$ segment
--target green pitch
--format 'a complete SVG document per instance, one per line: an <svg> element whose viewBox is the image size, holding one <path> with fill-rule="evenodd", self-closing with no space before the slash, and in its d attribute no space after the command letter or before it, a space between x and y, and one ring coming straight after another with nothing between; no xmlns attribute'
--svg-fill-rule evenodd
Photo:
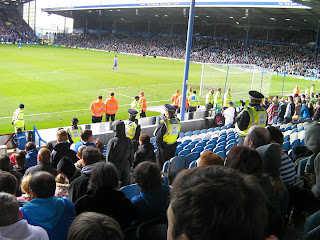
<svg viewBox="0 0 320 240"><path fill-rule="evenodd" d="M34 124L38 129L68 126L73 117L77 117L80 124L91 123L91 114L89 108L92 101L96 100L98 95L102 95L104 101L111 91L115 91L115 96L119 103L119 109L115 119L124 119L128 117L127 111L135 95L139 95L140 91L144 91L149 106L156 106L170 103L170 99L175 90L182 88L184 61L178 61L118 54L118 72L112 72L114 53L76 49L44 46L33 46L23 45L20 53L16 45L10 46L0 45L0 57L1 61L0 70L0 134L13 133L11 122L13 112L21 102L25 104L25 113L26 129L32 129ZM201 75L201 64L190 64L189 83L195 90L199 90ZM286 78L285 91L291 91L297 83L302 91L314 82ZM280 94L282 87L282 78L274 76L272 80L270 94ZM157 115L160 113L147 111L147 116ZM316 83L316 88L319 89L320 84ZM250 88L250 86L244 86L244 90ZM205 99L201 99L203 105Z"/></svg>

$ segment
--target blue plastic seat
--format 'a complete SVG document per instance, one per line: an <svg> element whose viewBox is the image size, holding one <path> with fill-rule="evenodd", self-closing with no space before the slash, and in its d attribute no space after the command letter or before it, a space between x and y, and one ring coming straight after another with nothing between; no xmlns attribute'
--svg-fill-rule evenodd
<svg viewBox="0 0 320 240"><path fill-rule="evenodd" d="M303 137L300 141L300 146L305 146L304 142L304 138Z"/></svg>
<svg viewBox="0 0 320 240"><path fill-rule="evenodd" d="M179 138L183 138L185 135L185 133L181 132L179 134Z"/></svg>
<svg viewBox="0 0 320 240"><path fill-rule="evenodd" d="M178 156L187 156L190 152L190 150L186 149L183 150L178 153Z"/></svg>
<svg viewBox="0 0 320 240"><path fill-rule="evenodd" d="M193 135L199 135L200 134L200 130L195 130L193 133Z"/></svg>
<svg viewBox="0 0 320 240"><path fill-rule="evenodd" d="M283 150L284 152L288 152L290 149L290 142L289 141L285 141L283 144Z"/></svg>
<svg viewBox="0 0 320 240"><path fill-rule="evenodd" d="M169 161L166 161L163 166L162 171L163 173L167 173L168 171Z"/></svg>
<svg viewBox="0 0 320 240"><path fill-rule="evenodd" d="M291 130L291 126L287 126L285 129L285 131Z"/></svg>
<svg viewBox="0 0 320 240"><path fill-rule="evenodd" d="M291 148L296 147L294 146L299 146L300 144L300 139L295 139L291 144Z"/></svg>
<svg viewBox="0 0 320 240"><path fill-rule="evenodd" d="M189 144L185 146L184 145L183 150L189 150L193 149L195 145L193 144Z"/></svg>
<svg viewBox="0 0 320 240"><path fill-rule="evenodd" d="M214 130L214 128L210 128L206 131L209 132L213 132Z"/></svg>
<svg viewBox="0 0 320 240"><path fill-rule="evenodd" d="M189 154L186 156L185 168L187 169L189 167L190 163L196 160L200 157L200 152L193 152Z"/></svg>
<svg viewBox="0 0 320 240"><path fill-rule="evenodd" d="M290 139L290 135L286 135L285 137L284 135L284 142L291 140Z"/></svg>
<svg viewBox="0 0 320 240"><path fill-rule="evenodd" d="M220 131L222 129L220 127L216 127L215 129L214 127L214 131Z"/></svg>
<svg viewBox="0 0 320 240"><path fill-rule="evenodd" d="M195 167L196 167L196 159L195 161L191 162L189 166L189 169Z"/></svg>
<svg viewBox="0 0 320 240"><path fill-rule="evenodd" d="M175 177L179 172L185 168L186 157L184 156L178 156L171 158L169 162L168 173L168 177Z"/></svg>
<svg viewBox="0 0 320 240"><path fill-rule="evenodd" d="M299 131L297 130L299 129L295 128L291 131L291 134L297 132ZM295 124L294 126L296 126Z"/></svg>
<svg viewBox="0 0 320 240"><path fill-rule="evenodd" d="M296 124L291 127L292 130L297 128L297 125Z"/></svg>
<svg viewBox="0 0 320 240"><path fill-rule="evenodd" d="M132 185L125 186L121 188L120 187L120 191L124 193L128 199L129 197L130 201L134 196L136 196L140 194L140 187L136 184L130 184Z"/></svg>
<svg viewBox="0 0 320 240"><path fill-rule="evenodd" d="M309 157L308 157L304 159L301 159L298 164L297 172L297 176L299 177L303 177L304 175L304 171Z"/></svg>
<svg viewBox="0 0 320 240"><path fill-rule="evenodd" d="M200 147L196 147L192 149L191 148L191 153L197 152L198 153L202 152L204 148L205 147L198 146Z"/></svg>
<svg viewBox="0 0 320 240"><path fill-rule="evenodd" d="M229 127L225 126L223 126L222 125L221 130L227 129Z"/></svg>
<svg viewBox="0 0 320 240"><path fill-rule="evenodd" d="M187 145L193 141L190 139L186 140L182 143L186 145Z"/></svg>
<svg viewBox="0 0 320 240"><path fill-rule="evenodd" d="M226 155L225 151L219 151L215 153L217 154L223 158L224 160L226 156Z"/></svg>
<svg viewBox="0 0 320 240"><path fill-rule="evenodd" d="M215 147L215 145L213 144L208 144L210 145L206 145L204 149L205 151L209 151L207 150L212 151Z"/></svg>
<svg viewBox="0 0 320 240"><path fill-rule="evenodd" d="M107 145L104 145L104 150L107 150Z"/></svg>
<svg viewBox="0 0 320 240"><path fill-rule="evenodd" d="M304 129L304 127L300 127L298 130L298 132L305 130Z"/></svg>
<svg viewBox="0 0 320 240"><path fill-rule="evenodd" d="M283 126L281 129L280 127L281 132L285 132L285 128Z"/></svg>
<svg viewBox="0 0 320 240"><path fill-rule="evenodd" d="M176 148L175 155L177 156L180 151L182 151L184 146L178 145Z"/></svg>
<svg viewBox="0 0 320 240"><path fill-rule="evenodd" d="M207 143L206 141L202 141L198 143L194 146L197 147L205 147Z"/></svg>
<svg viewBox="0 0 320 240"><path fill-rule="evenodd" d="M225 147L224 146L220 146L213 149L214 154L215 153L219 153L218 152L226 150L225 149Z"/></svg>
<svg viewBox="0 0 320 240"><path fill-rule="evenodd" d="M207 133L207 129L203 129L199 132L202 133Z"/></svg>
<svg viewBox="0 0 320 240"><path fill-rule="evenodd" d="M193 132L191 131L189 131L185 133L185 136L192 136L193 134Z"/></svg>
<svg viewBox="0 0 320 240"><path fill-rule="evenodd" d="M156 139L157 138L153 137L150 139L150 143L154 144Z"/></svg>
<svg viewBox="0 0 320 240"><path fill-rule="evenodd" d="M234 146L237 144L230 144L226 146L225 150L228 151Z"/></svg>

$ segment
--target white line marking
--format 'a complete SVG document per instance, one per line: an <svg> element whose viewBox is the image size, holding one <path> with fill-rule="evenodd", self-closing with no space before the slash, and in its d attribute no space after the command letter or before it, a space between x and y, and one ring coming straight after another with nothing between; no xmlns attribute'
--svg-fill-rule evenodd
<svg viewBox="0 0 320 240"><path fill-rule="evenodd" d="M114 92L115 94L126 97L132 99L134 99L134 97L122 94ZM111 90L105 89L100 89L100 90L108 92L113 92Z"/></svg>

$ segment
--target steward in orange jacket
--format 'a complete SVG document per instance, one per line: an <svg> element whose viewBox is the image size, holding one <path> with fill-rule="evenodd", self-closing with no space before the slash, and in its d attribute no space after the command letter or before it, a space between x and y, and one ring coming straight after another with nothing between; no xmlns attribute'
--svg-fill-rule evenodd
<svg viewBox="0 0 320 240"><path fill-rule="evenodd" d="M144 96L144 92L142 91L140 92L139 101L141 105L141 112L140 116L141 118L146 117L146 111L147 107L146 100Z"/></svg>
<svg viewBox="0 0 320 240"><path fill-rule="evenodd" d="M107 112L106 111L105 105L103 101L102 100L102 96L98 96L98 98L97 100L92 102L90 108L90 110L92 114L92 123L102 122L103 113Z"/></svg>
<svg viewBox="0 0 320 240"><path fill-rule="evenodd" d="M177 100L178 102L178 107L177 112L180 113L182 102L182 95L180 95ZM186 97L186 105L185 106L187 110L189 104L188 101L188 97Z"/></svg>
<svg viewBox="0 0 320 240"><path fill-rule="evenodd" d="M171 98L172 104L173 106L177 108L178 106L178 98L180 95L179 90L176 90L175 94L173 94Z"/></svg>
<svg viewBox="0 0 320 240"><path fill-rule="evenodd" d="M114 121L115 119L115 115L118 110L118 102L114 97L114 92L112 92L111 91L110 96L105 102L106 108L106 122L108 122L111 117L111 121Z"/></svg>

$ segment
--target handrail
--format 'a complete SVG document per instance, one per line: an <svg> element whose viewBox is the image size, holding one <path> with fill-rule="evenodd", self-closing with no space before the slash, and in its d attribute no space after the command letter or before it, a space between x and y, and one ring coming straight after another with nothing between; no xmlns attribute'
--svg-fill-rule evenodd
<svg viewBox="0 0 320 240"><path fill-rule="evenodd" d="M33 135L34 143L36 138L36 133L39 139L39 147L41 147L41 141L45 143L48 143L46 141L42 139L35 125L33 127L34 132L33 130Z"/></svg>

